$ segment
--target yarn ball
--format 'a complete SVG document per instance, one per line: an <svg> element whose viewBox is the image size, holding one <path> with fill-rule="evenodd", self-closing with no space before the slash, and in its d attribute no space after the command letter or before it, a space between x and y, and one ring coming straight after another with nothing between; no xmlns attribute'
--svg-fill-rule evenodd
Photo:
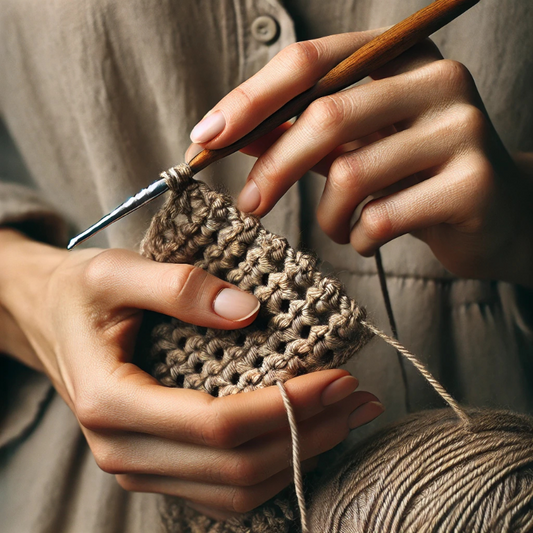
<svg viewBox="0 0 533 533"><path fill-rule="evenodd" d="M309 503L308 514L310 532L317 533L528 533L533 531L533 421L531 417L504 411L486 410L467 410L471 424L465 425L450 408L417 413L383 429L360 443L342 446L334 461L327 453L317 471L306 476L305 484ZM197 513L180 500L169 498L163 511L163 519L169 533L300 533L297 507L291 491L286 492L248 514L222 522Z"/></svg>
<svg viewBox="0 0 533 533"><path fill-rule="evenodd" d="M415 414L379 432L344 454L341 460L315 485L309 510L310 531L336 533L365 533L370 531L378 533L524 533L533 531L533 421L531 417L504 411L484 410L467 410L470 422L464 425L450 408Z"/></svg>

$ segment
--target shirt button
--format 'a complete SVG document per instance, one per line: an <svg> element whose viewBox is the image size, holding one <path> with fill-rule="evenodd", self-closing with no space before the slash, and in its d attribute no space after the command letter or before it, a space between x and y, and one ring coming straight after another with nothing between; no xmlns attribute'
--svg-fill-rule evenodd
<svg viewBox="0 0 533 533"><path fill-rule="evenodd" d="M270 16L264 15L265 16L260 16L253 21L251 28L253 37L259 42L269 44L273 43L279 37L279 26L276 20Z"/></svg>

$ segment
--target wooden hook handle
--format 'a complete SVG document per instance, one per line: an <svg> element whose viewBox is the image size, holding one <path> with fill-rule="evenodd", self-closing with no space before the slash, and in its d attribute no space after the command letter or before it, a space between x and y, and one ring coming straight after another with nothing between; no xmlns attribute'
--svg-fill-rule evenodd
<svg viewBox="0 0 533 533"><path fill-rule="evenodd" d="M415 13L367 43L335 67L312 87L294 98L265 120L249 133L234 143L223 148L215 150L204 149L188 163L195 174L210 164L235 152L253 142L295 116L300 114L316 99L339 91L359 81L432 34L453 20L479 2L479 0L438 0Z"/></svg>

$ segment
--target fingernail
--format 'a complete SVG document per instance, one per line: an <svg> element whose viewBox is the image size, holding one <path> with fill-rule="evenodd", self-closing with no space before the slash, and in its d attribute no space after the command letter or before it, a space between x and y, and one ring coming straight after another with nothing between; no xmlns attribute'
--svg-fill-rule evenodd
<svg viewBox="0 0 533 533"><path fill-rule="evenodd" d="M190 136L192 143L204 143L209 141L222 132L225 127L226 123L224 116L221 111L215 111L215 112L207 116L196 125L191 132Z"/></svg>
<svg viewBox="0 0 533 533"><path fill-rule="evenodd" d="M191 161L195 156L203 150L202 146L194 143L189 146L189 147L186 152L184 158L187 163Z"/></svg>
<svg viewBox="0 0 533 533"><path fill-rule="evenodd" d="M255 211L259 206L261 199L260 193L258 188L253 180L249 180L241 192L238 198L237 205L239 209L245 213L251 213Z"/></svg>
<svg viewBox="0 0 533 533"><path fill-rule="evenodd" d="M350 429L354 429L368 423L384 412L384 406L380 402L376 401L371 401L359 407L352 412L349 416L348 421L348 425Z"/></svg>
<svg viewBox="0 0 533 533"><path fill-rule="evenodd" d="M228 288L221 291L217 296L214 302L213 308L216 314L226 319L236 321L241 321L245 320L257 312L260 306L259 301L251 294L237 290Z"/></svg>
<svg viewBox="0 0 533 533"><path fill-rule="evenodd" d="M352 376L348 375L349 376L344 376L329 384L322 393L321 400L323 406L328 406L338 402L351 394L358 386L358 380Z"/></svg>

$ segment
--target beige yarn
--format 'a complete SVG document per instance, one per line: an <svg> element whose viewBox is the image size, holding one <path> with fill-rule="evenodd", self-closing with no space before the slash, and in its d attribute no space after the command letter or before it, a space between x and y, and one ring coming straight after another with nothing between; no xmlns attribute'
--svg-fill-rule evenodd
<svg viewBox="0 0 533 533"><path fill-rule="evenodd" d="M196 180L182 167L163 173L171 189L171 195L164 208L154 218L142 245L142 254L158 261L192 264L255 295L261 303L260 315L251 326L237 331L226 331L201 328L174 319L160 324L153 330L152 373L165 385L203 390L216 397L248 391L282 382L303 373L341 366L361 348L374 334L360 323L366 316L365 310L347 295L338 279L320 274L315 256L292 249L284 238L270 233L262 227L258 218L241 212L234 206L231 198Z"/></svg>
<svg viewBox="0 0 533 533"><path fill-rule="evenodd" d="M320 274L315 256L291 249L285 238L272 234L263 228L258 218L241 212L235 207L230 196L213 190L203 182L194 180L190 166L183 164L162 173L172 192L162 210L155 216L141 246L141 253L157 261L192 264L255 295L261 303L260 315L251 326L235 331L217 330L202 328L174 319L161 319L153 331L149 366L153 374L165 385L203 390L215 396L223 396L277 384L304 373L341 366L376 334L388 343L414 365L464 422L469 422L462 409L411 352L369 322L364 309L348 296L338 278Z"/></svg>
<svg viewBox="0 0 533 533"><path fill-rule="evenodd" d="M231 198L194 179L188 165L182 165L162 174L172 192L163 209L154 218L142 245L142 254L158 261L192 264L255 295L261 303L260 315L251 326L237 331L213 330L192 325L160 315L153 330L149 365L154 376L167 386L199 389L218 397L278 384L286 406L293 438L293 459L296 491L300 513L295 516L294 493L285 491L286 495L264 505L257 512L221 523L196 513L179 500L171 499L163 514L169 531L200 533L280 532L307 531L303 486L299 469L299 446L296 423L282 383L302 373L341 366L376 334L398 350L401 355L412 363L452 408L455 431L468 432L470 421L468 416L433 377L421 362L395 339L388 336L368 321L364 309L347 296L337 278L320 275L315 256L293 250L284 238L265 231L256 217L241 213L233 204ZM375 522L372 531L381 531ZM416 466L416 456L408 459ZM378 472L385 462L380 458Z"/></svg>
<svg viewBox="0 0 533 533"><path fill-rule="evenodd" d="M527 533L533 532L533 421L531 417L504 411L484 410L468 410L470 425L465 427L450 408L417 413L382 430L354 446L341 445L342 451L327 454L317 472L307 476L306 485L310 494L309 527L313 533ZM163 512L164 525L169 533L300 533L300 527L290 493L286 492L250 513L224 522L215 521L196 512L179 499L167 498Z"/></svg>
<svg viewBox="0 0 533 533"><path fill-rule="evenodd" d="M275 499L270 501L251 512L237 517L233 517L225 521L218 521L208 517L192 509L181 499L170 497L165 497L161 508L162 525L166 533L301 533L296 506L292 501L292 494L286 489Z"/></svg>
<svg viewBox="0 0 533 533"><path fill-rule="evenodd" d="M316 485L310 508L311 531L334 533L512 533L527 533L533 531L533 421L532 417L504 411L484 410L468 410L469 426L460 423L452 410L446 409L415 414L379 432L347 452Z"/></svg>

